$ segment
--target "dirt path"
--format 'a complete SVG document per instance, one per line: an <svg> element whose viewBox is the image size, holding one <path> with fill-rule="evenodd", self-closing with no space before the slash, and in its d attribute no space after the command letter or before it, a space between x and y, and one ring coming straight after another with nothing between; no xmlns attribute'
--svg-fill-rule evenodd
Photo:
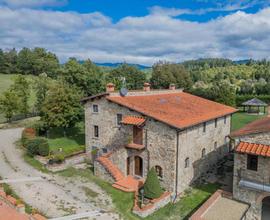
<svg viewBox="0 0 270 220"><path fill-rule="evenodd" d="M67 178L56 175L42 173L36 170L24 161L22 155L22 151L15 146L14 142L20 138L22 130L21 128L14 129L0 130L0 176L4 179L21 179L31 177L42 177L42 180L12 183L9 184L24 201L48 216L49 217L60 217L64 215L98 210L102 209L108 211L112 210L111 201L110 197L98 186L92 182L88 182L78 179L71 180ZM108 213L94 219L119 219L116 214ZM94 196L88 193L89 189L94 192Z"/></svg>

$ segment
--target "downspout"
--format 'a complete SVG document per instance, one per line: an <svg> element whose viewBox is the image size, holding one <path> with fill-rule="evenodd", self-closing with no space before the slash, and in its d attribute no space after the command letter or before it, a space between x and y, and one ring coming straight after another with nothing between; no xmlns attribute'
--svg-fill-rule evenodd
<svg viewBox="0 0 270 220"><path fill-rule="evenodd" d="M178 190L177 192L178 186L178 168L179 152L179 133L180 133L178 129L176 132L177 135L176 136L177 141L176 139L176 167L175 171L176 169L176 173L175 188L175 195L173 203L174 202L175 202L177 198Z"/></svg>

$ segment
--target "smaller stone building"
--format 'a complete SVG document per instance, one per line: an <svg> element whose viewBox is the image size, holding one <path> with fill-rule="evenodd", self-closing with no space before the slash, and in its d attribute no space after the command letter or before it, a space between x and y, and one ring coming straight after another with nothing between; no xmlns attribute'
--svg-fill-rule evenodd
<svg viewBox="0 0 270 220"><path fill-rule="evenodd" d="M83 99L85 110L85 128L87 152L91 155L95 169L95 174L113 183L115 187L127 191L134 191L141 183L135 180L144 180L149 170L154 166L160 179L162 187L176 196L183 192L192 183L204 173L221 158L229 152L228 139L231 129L231 115L238 110L233 108L186 93L172 85L166 90L152 90L149 83L145 83L142 90L134 91L114 91L114 84L108 84L106 92Z"/></svg>
<svg viewBox="0 0 270 220"><path fill-rule="evenodd" d="M245 218L248 220L266 220L270 219L270 117L265 117L249 124L243 128L231 134L232 139L233 138L235 147L234 164L233 196L237 200L250 204L250 207Z"/></svg>

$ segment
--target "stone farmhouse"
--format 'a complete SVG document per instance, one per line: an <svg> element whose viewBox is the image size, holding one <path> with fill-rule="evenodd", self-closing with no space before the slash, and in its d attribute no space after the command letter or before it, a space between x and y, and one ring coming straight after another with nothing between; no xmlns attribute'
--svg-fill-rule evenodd
<svg viewBox="0 0 270 220"><path fill-rule="evenodd" d="M85 109L85 122L87 151L91 156L94 164L95 174L113 183L113 186L125 191L134 191L138 189L141 180L145 179L149 170L154 166L160 179L162 187L174 195L179 195L191 184L229 151L229 136L231 129L231 115L238 110L233 108L186 93L172 85L166 90L152 90L149 83L145 83L143 89L139 91L114 91L114 84L107 84L107 92L82 99Z"/></svg>
<svg viewBox="0 0 270 220"><path fill-rule="evenodd" d="M231 134L231 136L234 140L235 149L234 162L233 198L237 200L250 204L250 207L245 218L248 220L270 219L270 143L270 116L253 122L247 125L243 128Z"/></svg>

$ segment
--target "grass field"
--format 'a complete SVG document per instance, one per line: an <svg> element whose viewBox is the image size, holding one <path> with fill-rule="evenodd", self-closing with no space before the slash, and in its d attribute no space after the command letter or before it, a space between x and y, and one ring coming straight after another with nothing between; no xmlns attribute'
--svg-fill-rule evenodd
<svg viewBox="0 0 270 220"><path fill-rule="evenodd" d="M232 131L237 130L241 128L247 124L253 121L266 116L267 115L251 115L244 112L237 112L239 113L235 113L232 117Z"/></svg>

